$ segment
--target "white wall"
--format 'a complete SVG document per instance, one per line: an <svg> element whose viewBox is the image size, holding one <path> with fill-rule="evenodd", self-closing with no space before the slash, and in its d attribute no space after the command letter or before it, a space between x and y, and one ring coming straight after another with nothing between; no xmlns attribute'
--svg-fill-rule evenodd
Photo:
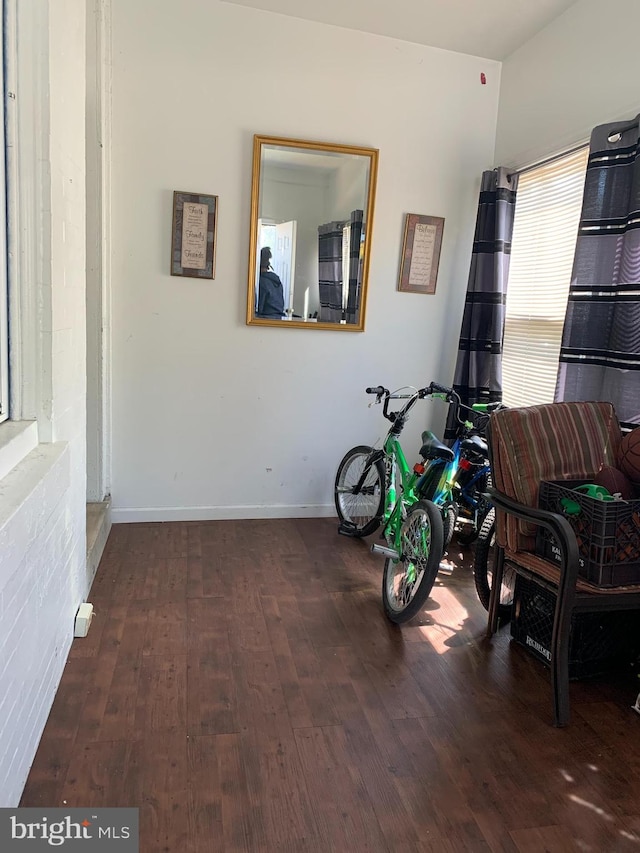
<svg viewBox="0 0 640 853"><path fill-rule="evenodd" d="M208 0L165 1L121 0L113 8L113 515L114 520L317 514L331 512L333 480L340 457L352 444L376 440L385 427L379 409L368 409L364 386L451 381L467 278L481 170L492 166L499 80L499 63ZM245 326L253 133L378 147L380 160L365 333ZM204 281L169 276L171 201L173 189L218 194L219 212L216 280ZM436 296L401 294L396 289L404 216L408 211L445 217L444 242ZM414 419L407 430L407 447L417 448L418 432L438 403ZM354 94L349 111L345 99L345 80Z"/></svg>
<svg viewBox="0 0 640 853"><path fill-rule="evenodd" d="M21 140L21 189L38 187L33 197L44 196L43 206L20 213L35 226L21 230L21 287L24 294L36 293L39 310L32 329L23 328L37 356L39 373L22 379L39 387L39 434L53 440L30 452L0 483L0 807L17 805L55 693L73 635L73 618L90 585L85 573L85 503L86 481L85 427L85 198L84 106L85 96L85 0L54 0L34 0L29 4L20 4L24 71L17 96L17 109L27 109L31 89L37 93L39 137ZM42 159L34 163L23 149L39 150Z"/></svg>
<svg viewBox="0 0 640 853"><path fill-rule="evenodd" d="M640 3L636 0L618 0L606 7L598 0L580 0L507 59L503 65L496 147L496 164L510 166L523 166L587 139L593 126L622 118L630 118L640 112L640 98L638 86L638 34L640 30Z"/></svg>
<svg viewBox="0 0 640 853"><path fill-rule="evenodd" d="M363 209L363 200L367 198L368 184L369 163L365 160L358 158L343 163L340 168L335 171L330 182L331 198L331 208L327 221L348 221L354 209Z"/></svg>

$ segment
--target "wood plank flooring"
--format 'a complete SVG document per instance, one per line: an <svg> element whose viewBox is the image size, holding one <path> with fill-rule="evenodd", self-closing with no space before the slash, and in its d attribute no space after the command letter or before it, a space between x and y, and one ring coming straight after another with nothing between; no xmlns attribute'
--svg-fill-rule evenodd
<svg viewBox="0 0 640 853"><path fill-rule="evenodd" d="M484 640L485 614L475 595L468 551L451 550L454 574L440 577L422 614L402 629L389 624L382 612L379 589L383 560L370 554L366 543L339 537L333 519L304 519L114 525L89 597L97 611L88 636L75 641L20 804L24 806L139 806L142 853L306 853L398 853L470 851L504 853L640 851L640 717L630 709L640 685L633 675L572 684L572 723L566 730L552 728L548 672L502 631L490 644Z"/></svg>

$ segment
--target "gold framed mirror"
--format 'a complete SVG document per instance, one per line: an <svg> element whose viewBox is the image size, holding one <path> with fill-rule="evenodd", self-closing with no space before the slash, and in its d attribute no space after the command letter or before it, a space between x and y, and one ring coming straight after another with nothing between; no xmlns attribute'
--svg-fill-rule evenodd
<svg viewBox="0 0 640 853"><path fill-rule="evenodd" d="M249 270L247 295L247 324L346 331L364 331L378 158L378 149L255 135L253 152Z"/></svg>

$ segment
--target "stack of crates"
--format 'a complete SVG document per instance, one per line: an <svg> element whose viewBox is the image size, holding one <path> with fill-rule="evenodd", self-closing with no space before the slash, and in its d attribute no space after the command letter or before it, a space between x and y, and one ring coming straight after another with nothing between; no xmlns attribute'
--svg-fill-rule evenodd
<svg viewBox="0 0 640 853"><path fill-rule="evenodd" d="M579 575L592 584L610 588L640 583L640 500L620 501L604 501L574 489L585 481L545 481L540 484L539 507L565 515L575 532L579 551ZM570 678L577 679L598 674L610 669L616 664L634 662L640 652L640 615L633 611L607 611L592 613L573 613L570 638ZM540 579L518 575L515 588L511 633L515 640L525 646L531 654L548 665L551 657L551 640L556 598L556 588ZM539 526L536 541L536 554L560 563L560 549L549 532Z"/></svg>

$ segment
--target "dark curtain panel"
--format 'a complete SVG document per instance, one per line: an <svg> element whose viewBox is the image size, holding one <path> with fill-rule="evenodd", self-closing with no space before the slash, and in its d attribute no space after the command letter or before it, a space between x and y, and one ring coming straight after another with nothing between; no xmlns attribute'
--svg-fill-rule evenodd
<svg viewBox="0 0 640 853"><path fill-rule="evenodd" d="M339 323L343 316L343 260L342 256L343 244L343 222L334 221L318 227L319 241L319 293L320 309L318 319L322 321Z"/></svg>
<svg viewBox="0 0 640 853"><path fill-rule="evenodd" d="M347 300L345 318L347 323L354 324L358 322L360 310L361 298L362 270L361 249L363 230L363 210L355 210L351 212L350 225L349 270Z"/></svg>
<svg viewBox="0 0 640 853"><path fill-rule="evenodd" d="M608 124L597 127L592 131L583 203L561 348L556 397L560 401L595 400L612 402L620 421L629 425L640 423L640 196L639 117L632 122Z"/></svg>
<svg viewBox="0 0 640 853"><path fill-rule="evenodd" d="M454 376L454 387L465 404L500 401L502 397L502 352L506 296L517 185L517 176L508 177L509 169L501 168L483 172L466 299L460 336L458 356ZM455 435L454 424L450 417L444 437L451 440Z"/></svg>

